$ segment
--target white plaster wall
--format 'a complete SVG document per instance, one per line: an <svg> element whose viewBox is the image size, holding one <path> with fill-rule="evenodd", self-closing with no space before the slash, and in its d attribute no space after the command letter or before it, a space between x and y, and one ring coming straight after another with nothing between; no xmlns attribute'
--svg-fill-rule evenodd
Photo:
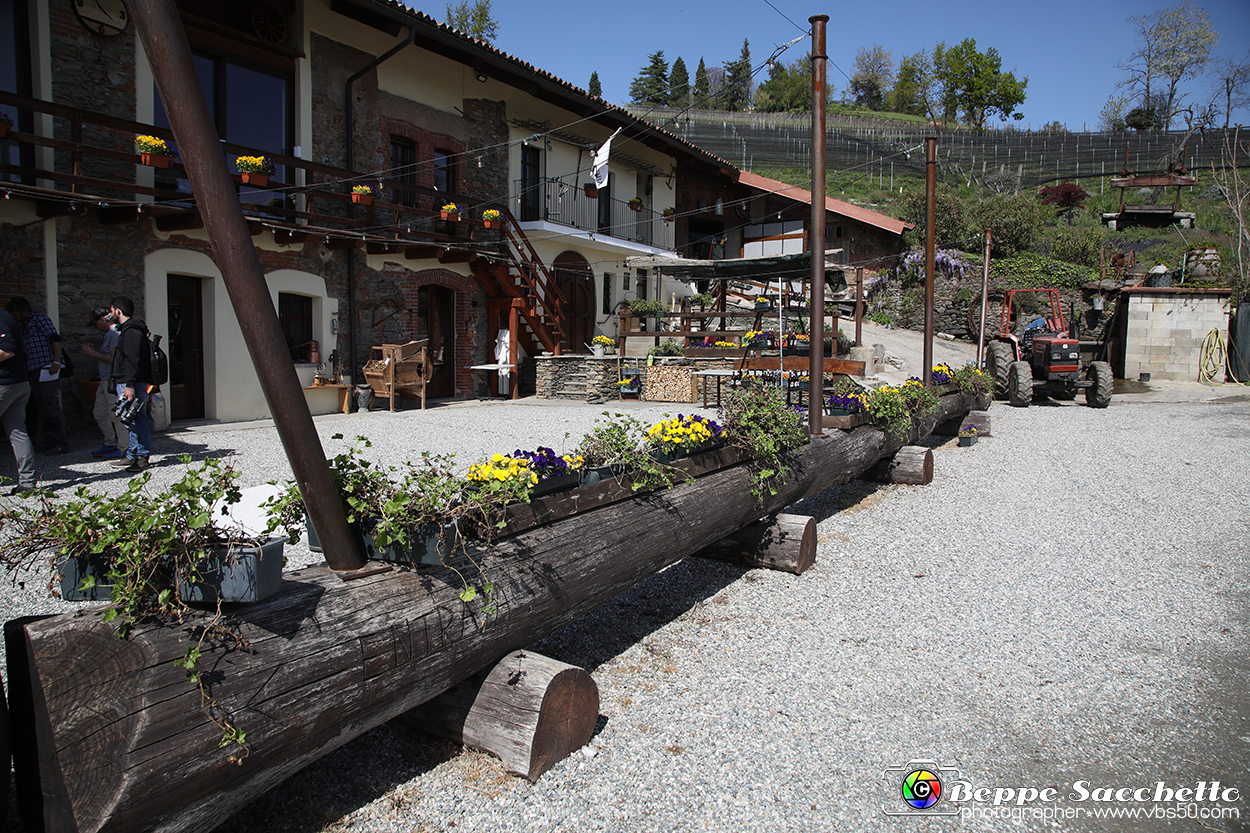
<svg viewBox="0 0 1250 833"><path fill-rule="evenodd" d="M202 282L205 418L223 421L241 421L267 418L271 416L243 338L241 329L218 269L208 256L200 252L167 248L151 253L145 259L145 307L142 313L151 333L169 336L167 280L170 275L200 277ZM279 291L312 297L314 339L327 344L331 333L331 320L338 315L338 300L328 297L324 278L298 270L282 269L266 275L266 281L275 310ZM167 400L158 410L157 426L169 425Z"/></svg>

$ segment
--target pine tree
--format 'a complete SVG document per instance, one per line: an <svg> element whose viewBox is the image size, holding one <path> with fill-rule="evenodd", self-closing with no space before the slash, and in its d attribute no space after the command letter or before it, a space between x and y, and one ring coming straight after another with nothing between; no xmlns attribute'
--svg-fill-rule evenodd
<svg viewBox="0 0 1250 833"><path fill-rule="evenodd" d="M602 97L602 90L600 80L597 71L593 71L590 77L587 90L589 94L593 96Z"/></svg>
<svg viewBox="0 0 1250 833"><path fill-rule="evenodd" d="M667 106L669 99L668 65L664 58L664 52L660 50L650 55L648 65L642 68L631 84L630 93L632 103L656 106Z"/></svg>
<svg viewBox="0 0 1250 833"><path fill-rule="evenodd" d="M743 47L739 59L726 67L726 82L721 95L721 107L730 112L749 109L752 96L752 67L748 40L744 39Z"/></svg>
<svg viewBox="0 0 1250 833"><path fill-rule="evenodd" d="M711 105L709 100L710 92L710 85L704 60L701 56L696 72L693 90L693 97L692 106L696 109L708 109Z"/></svg>
<svg viewBox="0 0 1250 833"><path fill-rule="evenodd" d="M670 90L669 106L679 108L687 108L690 104L689 74L682 58L678 57L674 61L669 74Z"/></svg>

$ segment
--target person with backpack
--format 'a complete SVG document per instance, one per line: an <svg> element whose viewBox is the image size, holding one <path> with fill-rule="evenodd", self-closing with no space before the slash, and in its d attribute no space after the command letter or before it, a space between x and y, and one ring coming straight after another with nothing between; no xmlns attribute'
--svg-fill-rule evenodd
<svg viewBox="0 0 1250 833"><path fill-rule="evenodd" d="M145 405L140 407L129 430L129 446L124 457L111 461L111 465L131 473L139 473L148 469L150 461L151 428L146 408L151 380L151 351L146 322L134 317L134 302L126 296L112 300L110 312L118 323L119 339L114 351L111 378L117 392L118 400L138 400Z"/></svg>

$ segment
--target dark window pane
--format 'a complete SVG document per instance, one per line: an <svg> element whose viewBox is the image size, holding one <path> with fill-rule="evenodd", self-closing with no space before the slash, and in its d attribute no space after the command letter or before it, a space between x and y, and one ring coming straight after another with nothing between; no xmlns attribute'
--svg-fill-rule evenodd
<svg viewBox="0 0 1250 833"><path fill-rule="evenodd" d="M454 168L451 156L447 151L434 150L434 189L447 193L455 192Z"/></svg>
<svg viewBox="0 0 1250 833"><path fill-rule="evenodd" d="M312 301L310 297L286 293L279 293L278 302L278 313L280 322L292 360L298 362L307 362L309 358L310 343L313 338L312 329Z"/></svg>
<svg viewBox="0 0 1250 833"><path fill-rule="evenodd" d="M389 178L407 185L416 185L416 149L414 144L410 141L398 138L391 138L391 169ZM413 208L417 202L417 196L415 192L401 189L391 189L391 202Z"/></svg>

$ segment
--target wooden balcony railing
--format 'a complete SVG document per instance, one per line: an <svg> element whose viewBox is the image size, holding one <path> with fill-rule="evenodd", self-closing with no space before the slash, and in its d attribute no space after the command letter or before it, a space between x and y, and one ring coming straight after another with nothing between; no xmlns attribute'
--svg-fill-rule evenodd
<svg viewBox="0 0 1250 833"><path fill-rule="evenodd" d="M0 109L15 119L14 129L0 143L0 190L36 201L41 216L76 213L93 206L110 212L112 222L124 221L129 214L150 213L158 217L195 213L194 200L182 168L177 162L167 169L144 168L133 144L136 135L154 135L173 142L172 132L150 125L0 91ZM275 174L264 189L243 184L238 174L240 201L248 217L358 240L468 243L473 240L482 224L469 222L454 223L440 220L440 207L450 201L467 208L471 218L477 210L469 197L318 163L265 149L221 142L222 151L231 159L240 155L265 155L275 164ZM353 205L350 187L360 184L374 185L380 191L369 206ZM51 130L31 128L50 121ZM150 185L140 171L152 171Z"/></svg>

